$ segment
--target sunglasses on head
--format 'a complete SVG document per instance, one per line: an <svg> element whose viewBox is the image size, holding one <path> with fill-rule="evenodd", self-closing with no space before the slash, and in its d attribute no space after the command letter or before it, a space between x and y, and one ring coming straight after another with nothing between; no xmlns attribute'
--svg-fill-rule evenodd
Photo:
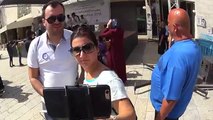
<svg viewBox="0 0 213 120"><path fill-rule="evenodd" d="M60 14L56 16L51 16L44 20L48 20L46 21L50 24L53 24L56 20L57 18L58 22L64 22L65 20L65 15L64 14Z"/></svg>
<svg viewBox="0 0 213 120"><path fill-rule="evenodd" d="M69 51L75 56L76 56L80 55L81 51L82 51L87 54L92 53L94 51L95 45L92 43L88 43L84 45L80 47L81 46L71 48Z"/></svg>

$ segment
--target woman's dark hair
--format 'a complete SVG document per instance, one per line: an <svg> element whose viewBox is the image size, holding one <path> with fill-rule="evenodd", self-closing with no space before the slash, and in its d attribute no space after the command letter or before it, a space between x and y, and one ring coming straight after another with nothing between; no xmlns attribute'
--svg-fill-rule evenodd
<svg viewBox="0 0 213 120"><path fill-rule="evenodd" d="M79 26L76 31L75 30L71 36L71 43L73 39L80 37L86 37L92 41L96 47L98 46L98 42L95 35L93 31L89 29L90 28L85 25L81 25L83 26Z"/></svg>
<svg viewBox="0 0 213 120"><path fill-rule="evenodd" d="M65 9L63 4L58 1L54 0L53 0L49 2L43 6L42 11L42 18L45 18L45 11L48 6L51 6L52 8L56 8L59 4L63 9L65 13Z"/></svg>

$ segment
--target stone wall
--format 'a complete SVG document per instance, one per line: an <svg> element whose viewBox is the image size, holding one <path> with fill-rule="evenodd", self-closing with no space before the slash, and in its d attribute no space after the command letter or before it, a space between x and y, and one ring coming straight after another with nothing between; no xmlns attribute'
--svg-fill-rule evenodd
<svg viewBox="0 0 213 120"><path fill-rule="evenodd" d="M195 36L196 34L195 38L200 38L201 34L208 34L208 30L211 29L213 29L213 1L211 0L196 0L195 3ZM204 19L205 23L206 21L206 27L199 26L198 24L199 24L197 20L201 18Z"/></svg>

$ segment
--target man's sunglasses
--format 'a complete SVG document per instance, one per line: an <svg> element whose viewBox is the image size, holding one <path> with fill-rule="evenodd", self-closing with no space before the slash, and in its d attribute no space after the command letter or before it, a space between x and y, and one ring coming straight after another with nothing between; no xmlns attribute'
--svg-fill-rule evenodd
<svg viewBox="0 0 213 120"><path fill-rule="evenodd" d="M53 24L56 20L57 18L58 22L64 22L65 20L65 15L64 14L60 14L56 16L51 16L48 18L44 20L48 20L46 21L50 24Z"/></svg>
<svg viewBox="0 0 213 120"><path fill-rule="evenodd" d="M82 51L87 54L92 53L94 51L95 45L92 43L88 43L84 45L80 47L80 46L72 48L69 50L74 56L76 56L80 55L81 51Z"/></svg>

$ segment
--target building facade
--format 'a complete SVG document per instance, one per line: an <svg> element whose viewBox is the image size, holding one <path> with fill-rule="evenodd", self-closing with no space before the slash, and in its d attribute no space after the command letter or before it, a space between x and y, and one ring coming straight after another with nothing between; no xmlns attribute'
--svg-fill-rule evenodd
<svg viewBox="0 0 213 120"><path fill-rule="evenodd" d="M194 10L195 16L195 20L196 18L195 23L195 37L198 38L202 38L206 35L207 36L211 36L212 39L213 33L213 6L212 8L213 4L213 1L209 0L195 0L195 12ZM213 42L213 39L212 40Z"/></svg>
<svg viewBox="0 0 213 120"><path fill-rule="evenodd" d="M37 17L41 15L41 10L42 6L33 6L29 5L25 4L27 5L17 5L1 6L0 11L1 16L0 17L1 22L0 35L0 43L6 43L7 41L20 39L24 39L25 37L25 31L28 29L35 29L35 25L39 24L38 23L38 19Z"/></svg>
<svg viewBox="0 0 213 120"><path fill-rule="evenodd" d="M79 14L90 15L99 15L99 19L93 16L87 19L93 20L92 24L102 24L107 23L108 19L113 18L118 18L122 27L126 32L124 37L126 38L125 46L126 58L137 44L138 39L137 36L138 34L147 35L147 38L151 39L158 36L158 28L160 21L167 21L167 17L170 9L177 7L183 8L189 13L191 24L191 32L195 38L199 38L212 39L213 29L213 13L212 15L213 7L213 1L209 0L96 0L96 6L92 6L91 3L95 1L87 0L82 1L74 0L76 1L70 0L65 4L65 14L71 14L72 12L76 12ZM24 32L27 29L32 29L34 32L40 18L42 5L14 5L12 6L1 6L0 14L0 28L1 26L0 32L1 36L0 39L0 43L4 43L8 40L21 39L25 37ZM77 7L73 10L73 5L75 6L77 1L82 6ZM78 10L81 8L85 10ZM83 3L85 3L83 7Z"/></svg>

